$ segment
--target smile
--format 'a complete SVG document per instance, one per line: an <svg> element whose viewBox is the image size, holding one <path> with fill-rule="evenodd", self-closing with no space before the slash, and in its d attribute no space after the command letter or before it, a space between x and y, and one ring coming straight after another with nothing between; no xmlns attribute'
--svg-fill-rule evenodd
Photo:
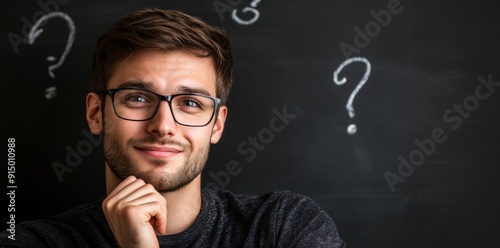
<svg viewBox="0 0 500 248"><path fill-rule="evenodd" d="M172 147L168 147L148 146L143 146L139 147L134 147L142 153L147 154L145 155L157 158L166 158L174 156L180 154L182 151L180 149Z"/></svg>

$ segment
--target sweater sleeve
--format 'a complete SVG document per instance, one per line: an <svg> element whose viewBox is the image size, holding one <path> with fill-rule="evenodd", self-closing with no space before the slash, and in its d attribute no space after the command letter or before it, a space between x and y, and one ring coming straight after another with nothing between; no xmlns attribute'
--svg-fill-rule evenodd
<svg viewBox="0 0 500 248"><path fill-rule="evenodd" d="M7 230L3 231L0 236L0 241L1 247L6 247L10 248L17 247L21 248L28 247L38 248L49 247L62 247L57 245L62 245L67 244L63 238L65 237L59 237L56 244L51 237L57 235L54 231L52 227L37 221L27 221L17 225L13 234Z"/></svg>
<svg viewBox="0 0 500 248"><path fill-rule="evenodd" d="M279 211L276 222L276 232L278 239L278 247L301 247L334 248L342 248L346 247L346 243L340 237L336 226L333 220L318 204L308 197L300 195L288 193L281 197Z"/></svg>
<svg viewBox="0 0 500 248"><path fill-rule="evenodd" d="M100 207L100 201L76 207L68 211L43 219L26 221L18 224L15 228L15 236L8 230L2 231L0 235L0 247L21 247L40 248L44 247L57 248L77 247L78 248L90 247L94 248L105 247L115 247L117 246Z"/></svg>

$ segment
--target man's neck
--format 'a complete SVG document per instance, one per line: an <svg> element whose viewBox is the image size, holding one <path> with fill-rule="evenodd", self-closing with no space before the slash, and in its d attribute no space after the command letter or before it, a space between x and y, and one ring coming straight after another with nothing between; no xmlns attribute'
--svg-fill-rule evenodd
<svg viewBox="0 0 500 248"><path fill-rule="evenodd" d="M161 193L167 201L167 235L179 233L189 228L196 220L201 210L202 199L201 198L201 176L199 175L190 183L184 187L174 192ZM113 190L121 181L106 165L106 188L107 194L111 193Z"/></svg>

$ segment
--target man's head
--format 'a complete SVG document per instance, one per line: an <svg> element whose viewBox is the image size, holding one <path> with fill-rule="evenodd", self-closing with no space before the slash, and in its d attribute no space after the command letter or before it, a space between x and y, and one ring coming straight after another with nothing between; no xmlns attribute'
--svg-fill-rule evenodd
<svg viewBox="0 0 500 248"><path fill-rule="evenodd" d="M117 63L124 60L134 53L146 49L153 49L166 52L183 50L201 57L210 57L214 63L217 79L217 95L225 106L232 83L232 68L233 62L231 45L226 33L223 29L208 24L197 18L175 10L165 10L156 8L136 11L128 15L116 23L103 35L99 39L94 54L92 66L92 91L97 92L107 89L108 82Z"/></svg>
<svg viewBox="0 0 500 248"><path fill-rule="evenodd" d="M93 134L104 134L104 155L107 167L107 180L119 181L130 175L141 178L161 192L173 191L189 184L199 176L207 160L210 143L215 144L221 137L227 112L225 104L231 85L232 57L229 40L223 31L181 12L156 9L148 9L131 13L111 27L98 41L93 60L93 81L92 92L87 97L87 119Z"/></svg>

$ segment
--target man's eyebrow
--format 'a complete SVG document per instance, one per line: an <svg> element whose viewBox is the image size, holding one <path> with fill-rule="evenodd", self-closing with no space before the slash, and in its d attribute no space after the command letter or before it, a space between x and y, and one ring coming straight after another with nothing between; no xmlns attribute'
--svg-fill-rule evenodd
<svg viewBox="0 0 500 248"><path fill-rule="evenodd" d="M139 81L127 81L125 82L120 84L117 88L131 88L142 89L152 91L153 89L152 84L150 83Z"/></svg>
<svg viewBox="0 0 500 248"><path fill-rule="evenodd" d="M117 88L133 88L147 90L154 92L155 88L154 88L152 83L145 82L141 81L127 81L123 83L122 83L117 86ZM211 95L207 90L203 88L195 87L184 86L180 85L182 86L178 86L174 94L181 94L185 93L190 94L201 94L209 96L211 96Z"/></svg>
<svg viewBox="0 0 500 248"><path fill-rule="evenodd" d="M177 91L175 92L182 93L186 93L193 94L193 93L197 94L201 94L209 96L211 96L209 92L206 90L202 88L192 87L183 86L179 86L178 88L177 86Z"/></svg>

